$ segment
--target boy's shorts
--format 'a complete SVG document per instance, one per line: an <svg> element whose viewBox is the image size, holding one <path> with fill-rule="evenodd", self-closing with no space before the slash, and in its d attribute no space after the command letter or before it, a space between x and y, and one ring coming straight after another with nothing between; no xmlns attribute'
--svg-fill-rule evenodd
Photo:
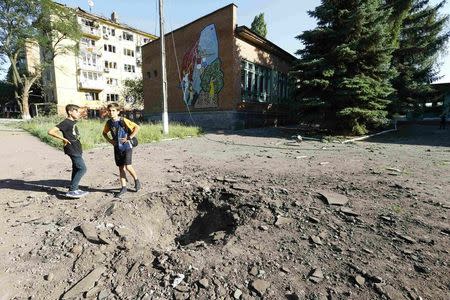
<svg viewBox="0 0 450 300"><path fill-rule="evenodd" d="M122 152L115 148L114 150L114 154L115 162L117 166L130 165L132 164L132 150L134 149L129 149L125 151Z"/></svg>

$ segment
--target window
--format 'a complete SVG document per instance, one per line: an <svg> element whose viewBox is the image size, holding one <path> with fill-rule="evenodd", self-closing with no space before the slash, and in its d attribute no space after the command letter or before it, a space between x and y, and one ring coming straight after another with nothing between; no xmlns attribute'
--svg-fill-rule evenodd
<svg viewBox="0 0 450 300"><path fill-rule="evenodd" d="M122 35L124 40L133 41L133 35L127 32L123 31L123 35Z"/></svg>
<svg viewBox="0 0 450 300"><path fill-rule="evenodd" d="M115 36L115 29L107 27L108 26L103 26L102 31L104 35L113 36Z"/></svg>
<svg viewBox="0 0 450 300"><path fill-rule="evenodd" d="M81 61L82 61L84 65L91 66L97 66L97 63L99 59L98 55L96 54L91 53L87 52L83 52L79 55L81 56Z"/></svg>
<svg viewBox="0 0 450 300"><path fill-rule="evenodd" d="M146 43L150 40L147 38L143 38L143 42Z"/></svg>
<svg viewBox="0 0 450 300"><path fill-rule="evenodd" d="M94 40L87 38L83 38L85 37L81 38L81 44L85 46L90 47L95 46L95 40Z"/></svg>
<svg viewBox="0 0 450 300"><path fill-rule="evenodd" d="M107 99L106 101L116 102L119 101L119 95L117 94L107 94Z"/></svg>
<svg viewBox="0 0 450 300"><path fill-rule="evenodd" d="M99 100L99 93L95 92L89 92L85 93L85 96L86 100L90 101Z"/></svg>
<svg viewBox="0 0 450 300"><path fill-rule="evenodd" d="M113 69L117 69L117 63L115 62L109 61L105 61L104 64L105 64L105 68Z"/></svg>
<svg viewBox="0 0 450 300"><path fill-rule="evenodd" d="M118 86L118 80L114 78L106 78L106 81L108 85L114 86Z"/></svg>
<svg viewBox="0 0 450 300"><path fill-rule="evenodd" d="M135 73L135 67L134 65L124 64L124 70L127 72Z"/></svg>
<svg viewBox="0 0 450 300"><path fill-rule="evenodd" d="M104 44L104 50L109 52L116 53L116 47L112 45L106 44Z"/></svg>
<svg viewBox="0 0 450 300"><path fill-rule="evenodd" d="M124 55L134 57L134 51L130 49L125 49L124 47L123 51L124 49L123 53L124 51Z"/></svg>
<svg viewBox="0 0 450 300"><path fill-rule="evenodd" d="M102 76L99 73L95 72L87 71L83 71L82 74L82 78L84 81L89 80L100 80Z"/></svg>
<svg viewBox="0 0 450 300"><path fill-rule="evenodd" d="M266 102L278 102L288 97L288 82L287 75L278 71L243 60L241 63L241 95L243 101Z"/></svg>
<svg viewBox="0 0 450 300"><path fill-rule="evenodd" d="M82 24L86 26L93 27L95 26L95 22L94 21L82 18L81 20Z"/></svg>

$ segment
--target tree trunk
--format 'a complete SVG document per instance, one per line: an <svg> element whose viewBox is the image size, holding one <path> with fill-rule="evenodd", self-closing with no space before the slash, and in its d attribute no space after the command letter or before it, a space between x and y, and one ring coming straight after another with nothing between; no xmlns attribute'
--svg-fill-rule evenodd
<svg viewBox="0 0 450 300"><path fill-rule="evenodd" d="M22 95L22 109L21 113L22 119L27 120L31 119L31 116L29 110L29 96L28 92L27 92Z"/></svg>
<svg viewBox="0 0 450 300"><path fill-rule="evenodd" d="M29 92L33 84L39 76L37 75L36 75L30 79L28 79L24 74L22 84L23 82L22 88L23 86L22 93L21 101L22 103L22 119L28 120L32 118L31 117L29 110Z"/></svg>

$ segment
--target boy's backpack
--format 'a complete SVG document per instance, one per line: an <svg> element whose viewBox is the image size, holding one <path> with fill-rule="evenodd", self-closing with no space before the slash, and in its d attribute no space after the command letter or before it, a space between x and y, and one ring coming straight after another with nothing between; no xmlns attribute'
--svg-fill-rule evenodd
<svg viewBox="0 0 450 300"><path fill-rule="evenodd" d="M127 133L129 136L132 132L132 131L126 124L123 117L120 117L119 124L119 126L123 128ZM108 122L108 127L110 128L113 138L113 139L117 139L117 131L116 133L114 129L113 131L113 123L112 119L110 119L106 122ZM138 146L138 141L136 137L133 137L130 141L132 146L134 147Z"/></svg>

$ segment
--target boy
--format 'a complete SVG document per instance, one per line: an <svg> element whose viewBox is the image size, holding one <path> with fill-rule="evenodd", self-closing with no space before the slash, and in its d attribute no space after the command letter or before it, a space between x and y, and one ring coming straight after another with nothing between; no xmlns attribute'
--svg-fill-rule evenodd
<svg viewBox="0 0 450 300"><path fill-rule="evenodd" d="M119 167L121 186L121 190L115 194L115 197L120 197L127 192L127 179L125 169L133 177L135 184L135 189L137 193L141 188L141 184L132 165L132 146L131 141L137 134L140 128L138 125L128 119L119 117L119 105L116 103L110 103L107 107L108 115L110 118L104 126L103 135L106 140L114 146L114 156L116 165ZM107 135L110 131L112 138Z"/></svg>
<svg viewBox="0 0 450 300"><path fill-rule="evenodd" d="M83 191L79 189L79 182L87 170L85 163L82 157L82 147L79 139L80 135L76 123L80 117L79 106L71 104L68 104L65 109L67 114L67 118L57 125L49 130L48 134L54 138L62 140L64 144L64 153L69 156L72 162L72 169L71 182L69 190L66 194L67 197L72 198L80 198L87 195L88 191ZM58 134L59 130L62 134L62 137Z"/></svg>

